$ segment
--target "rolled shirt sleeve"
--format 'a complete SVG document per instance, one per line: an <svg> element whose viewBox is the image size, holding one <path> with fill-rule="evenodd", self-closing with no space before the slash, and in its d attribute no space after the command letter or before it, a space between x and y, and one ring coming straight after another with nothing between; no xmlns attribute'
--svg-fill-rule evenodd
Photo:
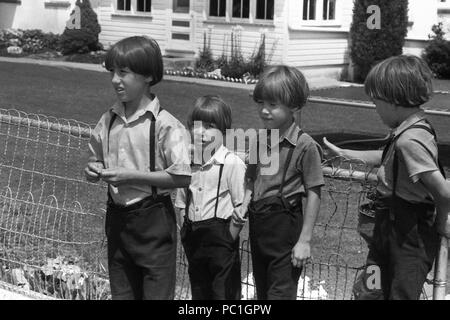
<svg viewBox="0 0 450 320"><path fill-rule="evenodd" d="M186 205L186 188L178 188L176 194L175 203L174 206L180 209L185 209Z"/></svg>
<svg viewBox="0 0 450 320"><path fill-rule="evenodd" d="M188 131L180 124L180 125L173 124L166 127L161 131L161 135L159 140L165 161L166 167L164 170L168 173L174 175L180 175L191 176L190 163L190 153L189 149L190 139Z"/></svg>
<svg viewBox="0 0 450 320"><path fill-rule="evenodd" d="M230 167L227 171L228 175L227 176L229 190L233 207L235 207L242 204L244 198L245 188L246 166L244 162L234 153L230 153L228 157L225 158L225 166Z"/></svg>

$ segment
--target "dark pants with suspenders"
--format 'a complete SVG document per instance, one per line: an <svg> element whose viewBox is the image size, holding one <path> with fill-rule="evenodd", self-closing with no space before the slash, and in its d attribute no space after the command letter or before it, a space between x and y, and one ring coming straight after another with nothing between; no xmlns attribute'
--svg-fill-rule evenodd
<svg viewBox="0 0 450 320"><path fill-rule="evenodd" d="M169 195L165 196L160 195L156 198L150 197L128 207L120 207L109 201L108 206L105 226L108 243L108 265L112 298L116 300L167 299L173 299L174 295L176 268L176 253L177 233L175 215Z"/></svg>
<svg viewBox="0 0 450 320"><path fill-rule="evenodd" d="M367 259L366 266L361 279L354 288L355 299L419 300L427 275L431 269L438 250L439 238L434 222L434 205L425 203L412 203L405 200L396 195L396 188L398 172L398 158L394 150L394 166L393 193L391 198L378 198L384 205L384 209L377 212L375 216L375 223L373 239L369 246L369 253ZM434 131L425 126L418 124L408 128L420 128L428 131L436 137ZM395 142L395 140L386 146L383 156L383 160L390 145Z"/></svg>
<svg viewBox="0 0 450 320"><path fill-rule="evenodd" d="M250 243L251 247L252 265L255 282L257 297L260 300L296 300L297 292L298 283L302 269L292 266L291 257L292 250L299 238L303 224L303 217L301 195L297 194L288 199L285 198L282 193L288 168L294 148L290 148L285 165L282 182L279 188L278 195L251 202L248 209L249 213ZM292 207L289 200L295 199L295 203Z"/></svg>
<svg viewBox="0 0 450 320"><path fill-rule="evenodd" d="M188 188L186 202L186 214L182 228L180 232L182 242L188 262L188 271L190 279L192 296L192 300L239 300L241 297L241 273L239 251L239 236L235 241L232 237L229 230L231 219L223 219L217 217L217 209L218 205L221 176L222 176L223 165L220 166L219 179L214 217L206 220L198 221L191 221L188 217L191 194Z"/></svg>
<svg viewBox="0 0 450 320"><path fill-rule="evenodd" d="M108 244L108 265L112 299L117 300L165 300L174 299L176 276L176 255L177 233L175 214L170 195L158 195L156 187L152 187L152 195L130 206L121 206L114 203L108 193L108 200L105 227ZM153 116L150 127L150 170L155 172L155 120ZM115 118L114 113L108 131L108 136Z"/></svg>

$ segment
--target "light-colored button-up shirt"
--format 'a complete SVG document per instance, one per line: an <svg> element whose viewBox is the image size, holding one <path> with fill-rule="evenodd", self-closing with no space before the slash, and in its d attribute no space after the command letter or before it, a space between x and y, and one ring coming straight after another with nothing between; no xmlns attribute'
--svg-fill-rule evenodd
<svg viewBox="0 0 450 320"><path fill-rule="evenodd" d="M278 144L274 144L270 146L261 141L260 147L264 147L275 150L279 150L278 167L275 175L267 175L261 174L261 164L248 166L247 177L254 182L254 189L253 200L255 201L277 195L282 181L284 170L287 160L289 149L294 148L291 160L288 165L283 193L286 198L299 193L305 194L307 189L324 185L324 181L321 164L322 160L322 149L308 134L304 133L298 138L300 131L298 125L294 122L279 139Z"/></svg>
<svg viewBox="0 0 450 320"><path fill-rule="evenodd" d="M125 110L123 104L118 102L108 112L104 113L93 131L89 144L91 155L99 161L103 161L106 168L121 167L146 172L150 172L150 131L151 115L155 115L156 121L155 134L156 138L155 145L155 171L165 171L170 174L190 176L189 135L184 126L173 116L165 110L160 111L159 101L155 95L152 101L146 105L141 105L138 109L128 120L125 116ZM139 184L126 184L117 187L110 185L109 190L112 198L115 203L123 205L130 205L143 199L152 194L151 185ZM108 140L108 130L113 112L117 115L111 128ZM173 190L157 188L157 193L168 193Z"/></svg>
<svg viewBox="0 0 450 320"><path fill-rule="evenodd" d="M396 128L392 132L394 137L403 132L396 141L395 145L399 163L398 168L398 174L396 191L396 195L407 201L419 203L420 202L431 203L431 196L424 185L418 178L421 173L439 170L437 159L438 152L437 143L432 134L425 130L418 128L414 128L403 131L414 124L418 124L430 127L425 121L425 113L421 111L412 115L405 120ZM378 184L377 189L382 196L389 197L392 195L393 185L393 172L394 144L392 144L387 152L386 156L377 173L378 179Z"/></svg>
<svg viewBox="0 0 450 320"><path fill-rule="evenodd" d="M215 153L204 165L192 165L192 176L191 183L189 187L192 195L190 202L188 216L191 221L199 221L209 219L214 217L217 194L219 176L220 164L224 165L220 184L218 204L217 217L225 219L229 218L232 214L235 206L242 204L244 196L245 173L246 167L243 161L234 153L229 151L223 144ZM178 189L175 204L178 208L185 209L186 205L186 189Z"/></svg>

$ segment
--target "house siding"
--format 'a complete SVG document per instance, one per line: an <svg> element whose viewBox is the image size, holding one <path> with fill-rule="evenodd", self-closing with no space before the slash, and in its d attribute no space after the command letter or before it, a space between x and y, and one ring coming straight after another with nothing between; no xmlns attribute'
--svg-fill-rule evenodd
<svg viewBox="0 0 450 320"><path fill-rule="evenodd" d="M58 34L63 32L71 11L72 11L75 0L54 1L44 0L21 0L21 4L7 3L0 3L0 29L6 29L10 28L17 29L40 29L45 32L52 32ZM61 6L55 6L45 5L50 2L53 3L61 2ZM69 6L63 5L69 1Z"/></svg>
<svg viewBox="0 0 450 320"><path fill-rule="evenodd" d="M163 49L166 45L167 41L167 24L168 16L167 1L160 0L158 1L152 0L152 10L151 15L146 17L140 16L139 17L116 14L112 0L102 0L97 9L98 18L102 29L99 40L103 45L107 47L123 38L136 35L143 35L150 36L156 40Z"/></svg>

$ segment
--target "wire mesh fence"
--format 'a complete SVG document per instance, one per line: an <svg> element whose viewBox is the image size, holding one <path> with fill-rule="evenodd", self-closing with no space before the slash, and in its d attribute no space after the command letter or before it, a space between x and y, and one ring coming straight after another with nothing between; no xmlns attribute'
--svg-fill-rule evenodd
<svg viewBox="0 0 450 320"><path fill-rule="evenodd" d="M0 109L0 185L0 281L49 297L61 299L110 299L107 271L106 243L104 231L104 221L106 197L106 185L85 182L83 171L87 160L87 146L91 131L90 126L73 120L54 119L46 116L26 114L18 111ZM358 209L374 186L375 179L373 171L362 163L349 162L343 159L333 159L323 165L326 182L323 194L320 214L315 228L312 246L313 261L305 266L299 283L298 299L351 299L353 283L364 263L367 252L367 246L356 230L358 215ZM256 299L252 273L248 231L245 227L241 235L242 299ZM190 299L190 291L186 260L182 247L178 243L176 299Z"/></svg>

